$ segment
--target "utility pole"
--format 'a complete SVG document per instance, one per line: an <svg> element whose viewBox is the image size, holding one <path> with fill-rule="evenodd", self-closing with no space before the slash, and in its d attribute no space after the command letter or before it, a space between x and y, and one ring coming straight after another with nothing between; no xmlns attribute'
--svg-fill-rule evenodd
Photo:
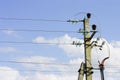
<svg viewBox="0 0 120 80"><path fill-rule="evenodd" d="M89 23L91 16L91 14L89 13L87 13L87 17L86 17L82 20L69 20L66 22L78 23L79 22L83 22L83 29L81 30L80 28L79 33L83 33L84 37L84 44L83 42L84 46L84 51L85 57L85 61L81 63L80 69L78 70L79 74L78 76L78 80L83 80L85 74L85 80L92 80L92 77L93 71L91 70L95 68L92 67L91 56L91 48L94 47L99 47L100 50L102 50L102 48L105 43L104 40L100 46L99 44L98 46L97 41L99 41L99 39L98 37L96 41L91 41L97 31L96 30L96 25L92 25L92 31L90 28L90 24L89 26L90 22ZM103 73L104 69L104 61L109 58L109 56L105 58L104 58L102 62L100 63L99 61L99 68L101 75L101 80L104 80L104 71ZM81 43L76 43L74 40L73 45L77 45L75 46L79 45L80 47Z"/></svg>
<svg viewBox="0 0 120 80"><path fill-rule="evenodd" d="M92 70L91 55L91 49L92 43L91 45L91 40L97 31L96 30L96 25L92 25L92 31L90 29L89 20L91 16L91 14L89 13L87 13L87 18L84 18L83 23L84 29L83 27L84 41L84 47L85 59L85 63L81 63L81 66L78 72L79 72L78 80L83 80L84 73L85 75L86 80L92 80L92 74L93 74ZM90 33L92 32L92 34Z"/></svg>
<svg viewBox="0 0 120 80"><path fill-rule="evenodd" d="M84 71L85 69L84 73L85 71L86 80L92 80L92 76L91 67L92 67L91 60L91 44L90 46L91 41L90 36L91 38L90 34L90 30L89 21L91 15L89 14L87 14L87 18L84 18L83 22L84 26L84 30L83 28L84 32L84 46L85 60L85 67Z"/></svg>
<svg viewBox="0 0 120 80"><path fill-rule="evenodd" d="M91 40L97 31L96 30L96 25L92 25L92 32L90 29L89 20L91 16L91 14L89 13L87 13L87 19L86 17L82 20L69 20L66 22L78 23L79 22L83 22L83 30L78 32L83 33L84 37L84 44L83 42L84 46L85 59L85 63L83 62L82 61L79 71L78 69L79 75L78 76L78 80L83 80L84 76L85 73L85 76L86 80L92 80L92 72L93 74L92 70L91 55L91 51L92 43L93 43L95 42L91 42ZM73 42L73 45L77 45L76 46L81 44Z"/></svg>

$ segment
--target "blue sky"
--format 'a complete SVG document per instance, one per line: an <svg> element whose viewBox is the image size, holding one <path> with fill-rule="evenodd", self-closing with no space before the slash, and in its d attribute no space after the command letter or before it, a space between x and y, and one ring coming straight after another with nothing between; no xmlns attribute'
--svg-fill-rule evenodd
<svg viewBox="0 0 120 80"><path fill-rule="evenodd" d="M87 0L50 0L52 1L44 0L0 0L0 17L7 18L29 19L38 19L55 20L59 20L66 21L70 19L78 19L82 20L88 12L92 14L92 16L90 20L90 25L95 24L96 24L99 32L95 37L99 35L101 35L103 39L104 39L111 50L111 57L112 56L107 64L108 66L113 64L115 60L116 62L117 63L113 65L119 65L119 60L120 60L118 56L120 51L120 39L119 35L120 33L119 29L120 21L119 23L120 15L119 17L120 12L119 10L120 4L119 6L120 1L118 0L102 0L98 1L94 0L89 1ZM56 43L72 43L72 41L79 41L83 42L82 37L83 39L83 35L78 33L60 33L54 32L56 33L46 32L38 32L30 31L32 32L22 31L14 31L17 30L34 30L67 31L78 31L78 30L83 28L83 24L81 23L74 24L66 22L47 21L43 21L11 20L6 20L0 19L0 29L8 29L10 29L5 31L1 30L0 30L0 34L1 38L0 41L13 41L24 42L51 43L55 42ZM58 45L42 44L20 43L0 43L0 61L26 61L44 63L59 63L76 64L80 64L80 62L84 60L83 47L83 46L78 47L71 45ZM58 65L26 64L17 64L13 63L1 62L0 65L0 69L1 69L0 76L1 80L33 80L34 78L37 80L41 79L46 80L46 77L48 77L52 80L59 80L64 79L62 80L71 79L69 80L77 79L77 70L79 69L79 65L75 66L68 67L68 65L60 66L62 65ZM71 77L70 79L68 73L46 73L40 72L38 71L34 72L29 71L30 70L40 69L42 71L49 71L52 69L51 68L56 71L71 71L69 70L76 71L73 76L71 73ZM115 76L111 76L112 72L111 74L106 74L106 80L113 80L116 76L116 80L120 79L118 78L119 74ZM99 57L96 53L95 55L95 50L93 50L94 55L93 60L94 64L97 64L97 59L98 61ZM101 52L97 51L98 53L102 53L106 51L106 54L101 54L103 59L107 54L108 56L109 49L105 47L104 51ZM113 69L109 68L105 71L107 72L108 71L113 72L120 71L120 69ZM94 79L98 79L95 76L99 76L99 73L95 74L94 75ZM21 69L24 70L28 70L28 71L20 71ZM4 69L6 70L7 69L8 71L4 72ZM14 73L13 76L9 74ZM115 54L112 53L113 51ZM8 78L5 77L8 76Z"/></svg>
<svg viewBox="0 0 120 80"><path fill-rule="evenodd" d="M71 0L69 1L65 0L60 1L56 0L50 1L45 1L47 0L42 1L38 0L34 1L27 1L29 0L23 1L25 0L17 1L13 0L11 1L3 0L5 1L1 1L1 9L0 7L1 12L2 13L0 13L2 17L8 17L25 18L33 18L51 19L66 20L72 18L78 18L81 16L79 15L83 16L83 14L81 15L80 13L78 16L74 16L78 13L81 12L92 12L90 13L94 14L93 18L96 23L100 28L102 32L103 36L110 40L116 39L114 40L119 40L119 37L115 36L114 37L112 36L111 38L111 34L115 34L114 35L118 34L119 26L118 28L119 22L118 23L119 19L119 2L118 0L104 1L94 1L96 0L89 1L83 0L85 1L79 0L74 0L76 1ZM16 23L19 26L23 26L25 28L30 28L29 25L34 26L44 26L48 29L50 26L48 27L45 25L38 22L31 23L27 22L19 22L22 24ZM60 27L56 27L51 24L53 26L50 28L59 29L59 28ZM16 26L16 25L10 22L11 24L11 26ZM62 25L63 28L60 28L61 29L65 28L65 24L64 26ZM54 25L58 23L53 23ZM68 26L67 29L69 29ZM26 25L21 25L24 24ZM34 27L37 28L39 27ZM3 25L5 25L4 23ZM25 27L26 26L28 27Z"/></svg>

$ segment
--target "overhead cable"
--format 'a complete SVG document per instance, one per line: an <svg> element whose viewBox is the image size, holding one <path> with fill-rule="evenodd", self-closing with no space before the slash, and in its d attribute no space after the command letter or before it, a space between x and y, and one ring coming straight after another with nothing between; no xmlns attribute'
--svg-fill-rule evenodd
<svg viewBox="0 0 120 80"><path fill-rule="evenodd" d="M61 45L72 45L72 43L57 43L45 42L27 42L15 41L0 41L0 43L5 43L18 44L48 44Z"/></svg>
<svg viewBox="0 0 120 80"><path fill-rule="evenodd" d="M19 69L18 71L26 72L30 71L28 72L36 72L49 73L47 72L52 73L67 73L71 74L72 72L72 74L78 72L76 71L66 71L68 70L64 71L66 70L62 71L64 70L60 71L53 71L47 70L43 70L33 69L35 70L31 69L29 70L23 69ZM113 72L109 71L105 71L105 73L111 74L115 73L116 74L120 74L120 72L114 71ZM3 69L0 69L0 71L17 71L15 70Z"/></svg>
<svg viewBox="0 0 120 80"><path fill-rule="evenodd" d="M28 72L36 72L49 73L67 73L71 74L72 72L72 74L78 72L76 71L66 71L68 70L64 71L56 71L44 70L36 70L35 69L33 70L34 69L30 70L21 69L23 70L19 69L18 71L26 72L30 71ZM0 71L17 71L15 70L3 69L0 69Z"/></svg>
<svg viewBox="0 0 120 80"><path fill-rule="evenodd" d="M43 19L39 19L27 18L12 18L4 17L0 17L0 20L13 20L26 21L38 21L51 22L68 22L66 21L59 20L55 20Z"/></svg>
<svg viewBox="0 0 120 80"><path fill-rule="evenodd" d="M58 30L43 30L35 29L37 30L33 29L0 29L0 31L17 31L30 32L53 32L57 33L55 32L62 33L79 33L76 31L64 31L60 30L62 31Z"/></svg>
<svg viewBox="0 0 120 80"><path fill-rule="evenodd" d="M51 63L39 62L33 62L21 61L0 61L0 62L7 63L17 63L30 64L38 64L51 65L70 65L73 66L78 65L80 64L75 64L63 63Z"/></svg>

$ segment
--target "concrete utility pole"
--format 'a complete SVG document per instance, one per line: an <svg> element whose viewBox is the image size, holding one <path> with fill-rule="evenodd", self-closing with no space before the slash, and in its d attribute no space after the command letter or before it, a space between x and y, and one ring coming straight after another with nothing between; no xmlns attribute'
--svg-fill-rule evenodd
<svg viewBox="0 0 120 80"><path fill-rule="evenodd" d="M96 33L95 29L96 31L96 25L92 25L92 31L90 29L89 20L91 16L91 14L89 13L87 13L87 18L84 18L83 22L84 30L83 28L84 40L84 47L85 59L85 63L81 63L81 66L78 72L79 72L78 80L83 80L84 73L85 75L86 80L92 80L92 72L93 74L92 69L91 56L91 40L95 34ZM92 34L90 33L92 32Z"/></svg>
<svg viewBox="0 0 120 80"><path fill-rule="evenodd" d="M92 80L92 76L91 69L92 66L91 61L91 44L90 46L91 41L90 36L91 38L90 33L90 29L89 22L90 14L87 14L87 18L85 18L83 24L84 22L84 44L85 58L85 70L86 80Z"/></svg>
<svg viewBox="0 0 120 80"><path fill-rule="evenodd" d="M84 45L85 59L85 63L82 62L79 71L78 69L79 75L78 76L78 80L83 80L84 76L85 73L85 76L86 80L92 80L92 72L93 74L92 70L91 55L91 49L93 41L92 43L91 40L97 31L96 30L96 25L92 25L92 32L90 29L89 20L91 16L91 14L89 13L87 13L87 18L85 18L82 20L69 20L66 22L78 23L79 22L83 22L83 25L84 27L82 31L79 32L84 34ZM75 46L79 45L80 45L80 44L73 42L73 45L77 45Z"/></svg>
<svg viewBox="0 0 120 80"><path fill-rule="evenodd" d="M85 60L85 61L81 63L80 69L78 70L79 74L78 76L78 80L83 80L85 74L85 80L92 80L92 77L93 71L91 70L95 68L92 67L91 56L91 48L94 47L99 47L100 50L103 50L101 49L102 47L105 43L105 42L104 40L100 46L99 44L98 46L97 41L99 41L99 39L98 37L96 41L91 41L97 31L96 30L96 25L92 25L92 27L90 30L89 20L91 16L91 14L89 13L87 13L87 17L86 17L82 20L69 20L66 22L78 23L79 22L83 22L83 29L81 30L80 28L79 33L83 33L84 37L84 44L83 42L84 46ZM109 58L109 56L105 58L104 58L102 62L100 63L99 61L99 67L101 75L101 80L104 80L104 71L103 73L104 69L104 61ZM79 46L83 44L81 43L77 43L74 41L73 40L73 45L74 45L78 46L79 44Z"/></svg>

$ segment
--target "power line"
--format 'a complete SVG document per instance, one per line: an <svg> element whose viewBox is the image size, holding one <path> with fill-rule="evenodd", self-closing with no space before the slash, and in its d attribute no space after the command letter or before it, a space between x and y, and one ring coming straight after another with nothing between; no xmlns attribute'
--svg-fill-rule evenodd
<svg viewBox="0 0 120 80"><path fill-rule="evenodd" d="M38 30L34 29L0 29L0 31L13 31L26 32L45 32L58 33L84 33L84 32L79 30L77 31L67 31L63 30L65 31L61 30L46 30L38 29L40 30L36 29ZM94 32L92 31L88 32L86 33L89 33ZM97 32L97 31L96 30L96 32Z"/></svg>
<svg viewBox="0 0 120 80"><path fill-rule="evenodd" d="M31 42L25 41L27 42L15 41L0 41L0 43L4 43L17 44L48 44L61 45L74 45L71 43L57 43L45 42Z"/></svg>
<svg viewBox="0 0 120 80"><path fill-rule="evenodd" d="M105 73L111 74L116 73L116 74L120 74L120 72L118 71L105 71ZM98 73L100 72L98 71L94 71Z"/></svg>
<svg viewBox="0 0 120 80"><path fill-rule="evenodd" d="M63 66L67 65L76 66L74 65L78 65L80 64L75 64L63 63L51 63L39 62L27 62L23 61L25 62L21 61L0 61L0 62L7 63L17 63L30 64L38 64L51 65L65 65Z"/></svg>
<svg viewBox="0 0 120 80"><path fill-rule="evenodd" d="M1 20L13 20L26 21L38 21L51 22L66 22L68 21L59 20L55 20L43 19L39 19L27 18L12 18L4 17L0 17Z"/></svg>
<svg viewBox="0 0 120 80"><path fill-rule="evenodd" d="M51 65L64 66L72 66L70 67L75 66L79 65L80 64L76 64L62 63L51 63L37 62L27 62L23 61L25 62L19 61L0 61L1 64L1 62L6 63L11 63L24 64L34 64L38 65L36 64L47 65ZM46 71L38 70L18 70L21 71L29 71L36 72L34 71L43 72L78 72L76 71L52 71L44 70ZM119 73L120 75L120 72L116 72L114 71L112 72L108 71L104 71L107 73ZM1 69L0 70L5 71L11 71L13 70Z"/></svg>
<svg viewBox="0 0 120 80"><path fill-rule="evenodd" d="M76 73L78 71L66 71L68 70L64 71L63 70L61 71L55 71L45 70L29 70L21 69L23 70L19 69L18 71L27 72L25 71L29 72L28 71L32 72L36 72L37 71L37 72L48 73L49 72L50 73L54 73L52 72L57 73L67 73L71 74L72 73ZM0 69L0 71L15 71L17 70L12 70L4 69Z"/></svg>
<svg viewBox="0 0 120 80"><path fill-rule="evenodd" d="M60 71L56 71L44 70L32 69L28 70L22 69L18 69L18 71L26 72L30 71L28 72L36 72L49 73L54 73L52 72L57 73L67 73L71 74L72 73L76 73L78 71L66 71L68 70L64 71L66 70L62 71L64 70ZM105 73L113 74L112 73L120 74L120 72L114 71L113 72L109 71L105 71ZM0 69L0 71L17 71L15 70L3 69ZM98 71L97 70L97 72L98 72Z"/></svg>
<svg viewBox="0 0 120 80"><path fill-rule="evenodd" d="M0 61L0 62L7 63L17 63L30 64L40 64L53 65L70 65L75 66L80 64L75 64L63 63L50 63L38 62L32 62L20 61ZM112 67L115 65L109 65L109 67L106 66L106 68L120 68L119 64L118 66L117 64L116 67Z"/></svg>
<svg viewBox="0 0 120 80"><path fill-rule="evenodd" d="M30 29L32 30L28 29L0 29L0 31L17 31L30 32L53 32L57 33L55 32L62 33L79 33L76 31L62 31L58 30L60 31L56 30L57 31L53 30L36 30Z"/></svg>

